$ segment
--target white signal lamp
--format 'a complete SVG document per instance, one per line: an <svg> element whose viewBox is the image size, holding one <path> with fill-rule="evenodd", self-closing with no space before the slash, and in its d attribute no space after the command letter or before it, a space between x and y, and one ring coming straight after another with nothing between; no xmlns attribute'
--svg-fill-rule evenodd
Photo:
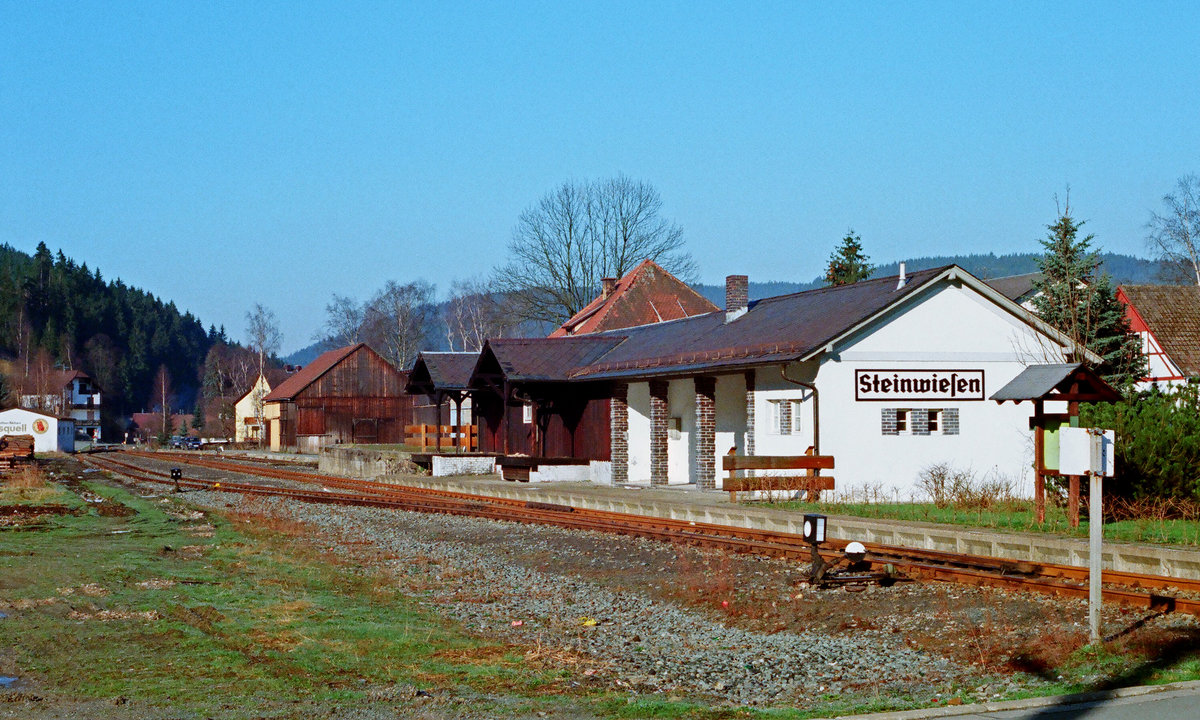
<svg viewBox="0 0 1200 720"><path fill-rule="evenodd" d="M826 516L819 514L805 514L803 521L803 537L806 542L816 545L824 542L826 538Z"/></svg>

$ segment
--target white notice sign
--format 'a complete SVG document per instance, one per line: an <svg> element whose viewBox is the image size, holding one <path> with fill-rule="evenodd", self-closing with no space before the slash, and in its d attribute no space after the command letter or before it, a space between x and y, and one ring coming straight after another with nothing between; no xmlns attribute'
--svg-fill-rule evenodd
<svg viewBox="0 0 1200 720"><path fill-rule="evenodd" d="M1115 473L1114 446L1116 433L1112 430L1094 431L1088 428L1078 428L1064 427L1059 429L1059 443L1060 449L1058 473L1065 476L1084 476L1095 470L1105 477L1112 477Z"/></svg>

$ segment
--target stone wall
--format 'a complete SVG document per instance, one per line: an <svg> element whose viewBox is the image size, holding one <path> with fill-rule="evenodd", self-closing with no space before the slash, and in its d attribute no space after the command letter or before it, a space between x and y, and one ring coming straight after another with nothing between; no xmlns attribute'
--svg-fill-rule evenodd
<svg viewBox="0 0 1200 720"><path fill-rule="evenodd" d="M318 471L321 473L356 478L376 478L393 474L416 474L421 472L408 453L392 450L373 449L369 447L328 446L322 449L319 456Z"/></svg>

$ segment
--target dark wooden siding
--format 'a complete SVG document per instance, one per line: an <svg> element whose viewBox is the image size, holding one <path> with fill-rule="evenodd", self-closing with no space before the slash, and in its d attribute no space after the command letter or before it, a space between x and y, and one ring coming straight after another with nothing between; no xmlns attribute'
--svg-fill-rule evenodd
<svg viewBox="0 0 1200 720"><path fill-rule="evenodd" d="M507 434L507 453L546 457L562 457L592 460L609 460L611 456L609 404L608 389L603 385L558 384L553 386L541 386L530 392L541 401L536 403L536 424L523 422L524 403L511 400L506 409L502 408L499 396L481 393L476 399L476 419L479 425L480 449L485 452L504 453Z"/></svg>
<svg viewBox="0 0 1200 720"><path fill-rule="evenodd" d="M296 447L298 436L325 436L329 442L357 443L402 443L404 439L404 426L411 423L415 398L404 393L405 374L397 370L368 348L362 347L345 358L297 394L292 403L284 403L283 444Z"/></svg>

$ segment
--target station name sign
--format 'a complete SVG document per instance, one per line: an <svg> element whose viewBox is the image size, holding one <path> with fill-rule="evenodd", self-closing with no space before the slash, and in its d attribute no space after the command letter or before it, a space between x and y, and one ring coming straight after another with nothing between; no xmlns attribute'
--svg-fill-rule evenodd
<svg viewBox="0 0 1200 720"><path fill-rule="evenodd" d="M857 401L918 400L937 401L941 400L968 401L984 400L984 370L855 370L855 397Z"/></svg>

